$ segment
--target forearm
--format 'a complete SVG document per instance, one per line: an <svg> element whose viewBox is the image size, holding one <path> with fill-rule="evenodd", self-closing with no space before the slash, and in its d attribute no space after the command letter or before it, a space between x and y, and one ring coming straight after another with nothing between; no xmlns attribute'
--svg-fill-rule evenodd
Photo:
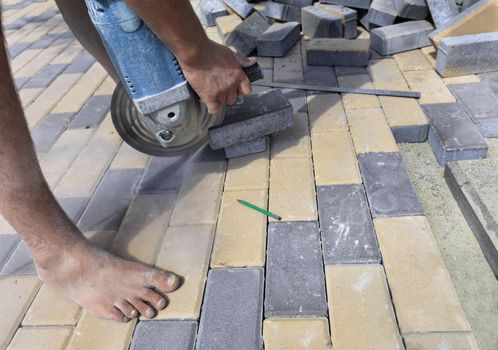
<svg viewBox="0 0 498 350"><path fill-rule="evenodd" d="M45 181L39 165L21 105L18 98L10 71L4 41L3 33L0 29L0 212L22 237L32 249L34 256L38 255L42 258L46 247L54 243L69 243L73 239L80 239L78 232L66 216L57 203ZM72 234L63 234L64 231L72 232Z"/></svg>
<svg viewBox="0 0 498 350"><path fill-rule="evenodd" d="M180 62L190 65L198 64L197 59L203 55L203 51L206 47L209 40L206 35L191 5L189 0L126 0L127 2L148 25L152 30L173 52Z"/></svg>

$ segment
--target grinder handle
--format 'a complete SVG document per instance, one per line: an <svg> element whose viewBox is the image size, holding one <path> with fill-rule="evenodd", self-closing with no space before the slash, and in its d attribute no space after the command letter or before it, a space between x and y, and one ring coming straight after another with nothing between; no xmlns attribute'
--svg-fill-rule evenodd
<svg viewBox="0 0 498 350"><path fill-rule="evenodd" d="M241 66L241 67L251 83L264 78L261 68L257 62L247 67Z"/></svg>

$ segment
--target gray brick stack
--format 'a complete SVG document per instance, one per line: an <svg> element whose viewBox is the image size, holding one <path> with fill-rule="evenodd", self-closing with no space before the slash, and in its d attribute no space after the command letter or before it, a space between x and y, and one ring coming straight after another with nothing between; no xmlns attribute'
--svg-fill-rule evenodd
<svg viewBox="0 0 498 350"><path fill-rule="evenodd" d="M310 42L306 50L306 58L308 65L325 66L347 66L364 67L368 66L370 41L366 39L349 40L345 39L313 39Z"/></svg>

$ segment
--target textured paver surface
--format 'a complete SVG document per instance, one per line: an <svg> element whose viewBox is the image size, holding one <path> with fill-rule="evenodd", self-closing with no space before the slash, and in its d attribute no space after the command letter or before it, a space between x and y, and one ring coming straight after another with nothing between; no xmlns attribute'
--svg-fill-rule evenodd
<svg viewBox="0 0 498 350"><path fill-rule="evenodd" d="M361 68L307 66L304 52L308 43L301 39L284 57L259 59L267 81L305 82L322 85L390 89L413 89L423 93L420 100L345 94L315 94L286 89L282 91L294 107L295 127L272 135L264 153L226 160L223 152L205 148L193 155L158 159L135 151L121 140L112 124L108 108L115 83L73 37L52 1L5 0L4 22L14 75L44 174L61 205L91 242L120 256L177 272L185 278L181 289L169 295L169 306L153 321L136 320L123 324L97 319L57 291L39 281L28 249L0 215L0 349L158 349L281 349L471 349L496 350L497 300L498 284L442 177L443 169L439 167L426 141L429 122L421 105L456 102L449 85L479 83L478 75L443 79L434 70L434 52L430 47L376 59ZM208 36L219 43L238 22L236 14L216 19L220 26L207 28ZM237 204L237 199L246 200L281 215L283 222L276 222ZM399 145L395 142L426 142ZM485 185L496 189L491 180Z"/></svg>

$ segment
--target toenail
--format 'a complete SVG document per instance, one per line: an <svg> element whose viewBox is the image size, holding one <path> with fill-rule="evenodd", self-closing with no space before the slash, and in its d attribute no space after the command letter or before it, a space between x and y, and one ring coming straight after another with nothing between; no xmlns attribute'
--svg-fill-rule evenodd
<svg viewBox="0 0 498 350"><path fill-rule="evenodd" d="M128 322L129 320L129 318L125 316L123 319L124 322Z"/></svg>
<svg viewBox="0 0 498 350"><path fill-rule="evenodd" d="M171 287L175 286L177 278L178 277L174 274L170 274L167 278L167 282L170 287Z"/></svg>
<svg viewBox="0 0 498 350"><path fill-rule="evenodd" d="M136 310L132 310L130 313L130 315L132 318L136 318L138 315L137 311Z"/></svg>
<svg viewBox="0 0 498 350"><path fill-rule="evenodd" d="M146 311L146 316L150 318L154 317L155 314L154 311L149 309L149 310Z"/></svg>
<svg viewBox="0 0 498 350"><path fill-rule="evenodd" d="M166 306L166 302L165 299L160 299L157 303L157 307L160 309L162 309Z"/></svg>

